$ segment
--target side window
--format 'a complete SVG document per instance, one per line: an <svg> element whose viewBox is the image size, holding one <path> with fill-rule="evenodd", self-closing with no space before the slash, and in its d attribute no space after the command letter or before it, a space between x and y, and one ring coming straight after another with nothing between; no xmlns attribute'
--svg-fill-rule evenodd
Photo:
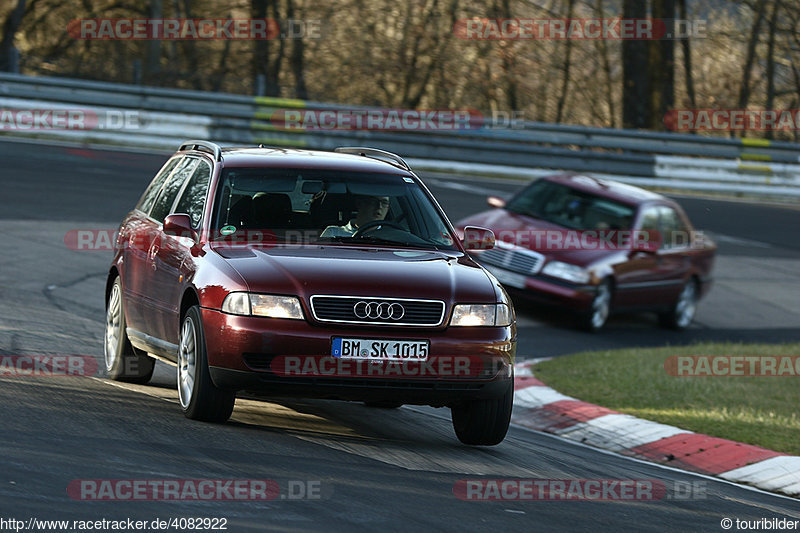
<svg viewBox="0 0 800 533"><path fill-rule="evenodd" d="M649 207L644 210L642 216L640 227L640 229L645 231L649 230L654 231L659 230L659 214L657 208L653 207Z"/></svg>
<svg viewBox="0 0 800 533"><path fill-rule="evenodd" d="M180 159L181 158L173 158L166 163L152 181L137 204L136 208L148 214L155 200L165 181Z"/></svg>
<svg viewBox="0 0 800 533"><path fill-rule="evenodd" d="M197 167L200 160L188 157L183 159L169 178L168 178L154 204L150 214L152 218L160 222L169 214L172 207L178 194L185 182L192 174Z"/></svg>
<svg viewBox="0 0 800 533"><path fill-rule="evenodd" d="M664 248L674 248L684 246L687 242L687 229L678 213L671 207L663 206L659 208L661 221L661 229L664 241Z"/></svg>
<svg viewBox="0 0 800 533"><path fill-rule="evenodd" d="M211 166L203 160L192 176L179 201L175 210L176 213L188 213L192 221L192 226L196 228L200 223L202 216L208 189L211 172Z"/></svg>
<svg viewBox="0 0 800 533"><path fill-rule="evenodd" d="M659 240L663 238L660 233L659 220L659 211L657 207L648 207L643 210L641 218L639 230L649 232L649 236L648 239L652 239Z"/></svg>

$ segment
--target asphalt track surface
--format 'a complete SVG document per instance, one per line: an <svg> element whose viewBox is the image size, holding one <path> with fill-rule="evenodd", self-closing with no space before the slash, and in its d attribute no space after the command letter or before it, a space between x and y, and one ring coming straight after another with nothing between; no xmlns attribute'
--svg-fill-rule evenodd
<svg viewBox="0 0 800 533"><path fill-rule="evenodd" d="M0 519L115 520L184 517L226 518L228 531L489 531L721 531L721 519L800 518L800 502L612 455L513 426L505 442L493 448L468 448L456 442L446 409L410 407L388 412L345 402L239 399L231 422L221 426L190 421L181 416L174 387L174 369L160 363L150 386L116 384L100 376L92 378L0 377ZM68 230L115 228L166 156L1 141L0 199L2 224L0 266L0 355L79 354L102 358L103 314L102 287L110 253L69 251L62 240ZM680 344L703 340L779 342L798 339L797 276L800 247L796 234L800 211L719 201L680 199L697 226L720 235L719 283L700 308L697 326L681 334L658 329L652 316L618 317L598 336L572 330L568 317L551 317L549 311L522 305L520 354L530 357L609 347ZM320 499L215 502L81 501L66 493L70 482L85 479L274 479L284 496L304 482L320 487ZM453 495L455 482L475 478L661 480L670 496L657 501L570 502L520 501L490 502L462 501ZM509 194L519 185L436 175L427 180L453 221L483 208L487 193ZM672 490L694 485L706 491L684 499Z"/></svg>

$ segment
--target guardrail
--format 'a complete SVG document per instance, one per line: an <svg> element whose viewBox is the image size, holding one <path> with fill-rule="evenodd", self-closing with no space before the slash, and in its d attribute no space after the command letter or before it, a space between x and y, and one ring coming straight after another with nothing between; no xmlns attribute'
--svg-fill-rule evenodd
<svg viewBox="0 0 800 533"><path fill-rule="evenodd" d="M0 72L0 109L77 108L99 112L130 110L139 111L140 127L114 131L85 129L80 131L16 132L30 135L67 137L86 142L106 142L170 149L185 138L207 138L223 144L264 144L329 150L344 145L369 145L414 159L470 163L488 173L527 175L526 169L543 168L607 174L627 182L657 187L770 196L800 196L800 144L753 139L712 138L695 135L584 127L520 121L511 128L493 127L478 116L467 129L455 131L350 131L288 130L272 120L285 110L373 109L281 98L259 97L58 78L35 77Z"/></svg>

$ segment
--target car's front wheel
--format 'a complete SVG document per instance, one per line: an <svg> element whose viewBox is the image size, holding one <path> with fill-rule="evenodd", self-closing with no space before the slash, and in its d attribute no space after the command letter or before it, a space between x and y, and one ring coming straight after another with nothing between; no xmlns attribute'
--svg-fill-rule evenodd
<svg viewBox="0 0 800 533"><path fill-rule="evenodd" d="M183 320L181 328L177 374L177 385L181 407L187 418L209 422L224 423L231 416L235 402L235 391L224 390L216 387L211 378L208 365L205 340L199 307L193 306L188 311Z"/></svg>
<svg viewBox="0 0 800 533"><path fill-rule="evenodd" d="M120 278L116 277L108 296L104 342L104 357L106 373L113 380L144 384L150 381L154 370L155 360L147 355L137 353L129 341L126 331L126 322L123 307L122 291Z"/></svg>
<svg viewBox="0 0 800 533"><path fill-rule="evenodd" d="M451 414L453 426L458 439L464 444L473 445L484 445L489 446L499 444L506 436L510 422L514 393L513 380L509 380L507 391L501 397L489 399L476 399L451 407Z"/></svg>
<svg viewBox="0 0 800 533"><path fill-rule="evenodd" d="M678 330L686 329L693 321L696 313L697 299L697 285L694 279L690 279L682 289L676 301L668 312L659 314L660 323L665 327Z"/></svg>
<svg viewBox="0 0 800 533"><path fill-rule="evenodd" d="M612 285L611 280L607 279L598 285L593 299L589 311L582 315L580 324L582 328L590 332L596 332L602 329L605 325L611 313L612 292Z"/></svg>

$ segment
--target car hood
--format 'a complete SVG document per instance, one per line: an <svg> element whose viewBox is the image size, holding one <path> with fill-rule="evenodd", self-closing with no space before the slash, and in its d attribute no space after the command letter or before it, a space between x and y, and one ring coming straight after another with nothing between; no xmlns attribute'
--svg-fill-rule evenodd
<svg viewBox="0 0 800 533"><path fill-rule="evenodd" d="M540 232L548 230L554 230L565 233L568 229L563 226L546 221L510 212L503 209L495 209L474 215L460 221L456 225L458 229L462 229L466 226L477 226L493 230L497 240L525 248L533 250L544 255L547 260L561 261L584 267L607 261L618 256L624 256L627 252L618 250L602 249L598 250L584 249L551 249L546 246L537 246L531 232Z"/></svg>
<svg viewBox="0 0 800 533"><path fill-rule="evenodd" d="M299 295L307 301L310 296L317 294L432 299L442 300L447 303L460 302L476 303L497 301L495 287L486 273L469 258L460 253L446 253L435 251L387 249L383 248L355 248L334 245L330 246L262 247L255 246L221 247L214 249L242 276L251 292Z"/></svg>

